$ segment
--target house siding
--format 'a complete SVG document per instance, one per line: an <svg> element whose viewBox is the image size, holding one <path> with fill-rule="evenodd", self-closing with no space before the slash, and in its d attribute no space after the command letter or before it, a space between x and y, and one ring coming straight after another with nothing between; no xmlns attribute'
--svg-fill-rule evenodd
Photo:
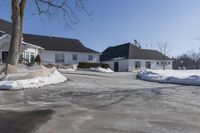
<svg viewBox="0 0 200 133"><path fill-rule="evenodd" d="M123 59L125 60L120 60L106 61L101 62L104 63L109 64L110 68L110 69L114 70L114 62L118 62L119 66L119 70L120 72L127 71L128 71L128 59Z"/></svg>
<svg viewBox="0 0 200 133"><path fill-rule="evenodd" d="M64 63L58 63L61 64L78 64L80 62L90 62L99 63L99 58L100 54L92 53L87 53L73 52L69 52L53 51L41 51L40 54L42 62L42 63L47 64L52 64L50 63L57 64L55 61L55 54L64 54ZM77 60L73 60L73 54L77 54ZM88 60L88 56L91 55L93 56L93 60L89 61L91 60Z"/></svg>
<svg viewBox="0 0 200 133"><path fill-rule="evenodd" d="M136 61L140 61L141 62L141 66L140 70L148 69L146 67L146 62L151 62L151 68L149 69L156 69L154 70L163 69L163 65L161 64L162 60L149 60L139 59L141 60L137 59L129 59L128 64L128 70L131 71L137 70L135 67L135 63ZM165 65L166 69L172 69L172 62L174 61L170 60L165 60L166 63L167 61L166 67ZM156 63L159 62L159 64ZM170 62L170 64L167 63Z"/></svg>
<svg viewBox="0 0 200 133"><path fill-rule="evenodd" d="M104 61L101 63L105 63L109 64L111 69L114 70L114 62L118 62L119 64L119 70L120 72L133 71L138 70L142 70L146 69L146 64L147 60L149 62L151 62L151 69L156 69L154 70L163 69L163 67L161 63L163 61L159 60L152 60L136 59L124 59L122 60ZM172 62L174 61L170 60L164 60L167 62L166 69L172 69ZM141 63L141 67L140 69L136 69L135 66L135 62L138 61ZM159 65L156 63L159 62ZM170 62L170 64L167 63Z"/></svg>

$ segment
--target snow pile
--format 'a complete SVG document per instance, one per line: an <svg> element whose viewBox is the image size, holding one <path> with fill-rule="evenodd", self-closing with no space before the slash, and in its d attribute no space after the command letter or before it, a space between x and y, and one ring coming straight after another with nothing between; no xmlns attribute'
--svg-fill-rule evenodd
<svg viewBox="0 0 200 133"><path fill-rule="evenodd" d="M144 80L156 82L165 83L170 83L186 85L200 85L200 70L143 70L145 71L140 71L137 75L138 78Z"/></svg>
<svg viewBox="0 0 200 133"><path fill-rule="evenodd" d="M61 74L55 69L52 73L47 76L41 77L37 77L30 79L19 80L13 81L0 81L0 89L7 90L16 90L28 88L33 88L42 87L46 85L59 83L63 82L67 80L68 79Z"/></svg>
<svg viewBox="0 0 200 133"><path fill-rule="evenodd" d="M91 68L86 70L89 71L98 72L107 73L113 73L113 72L110 68L104 69L106 68L97 67L95 68Z"/></svg>
<svg viewBox="0 0 200 133"><path fill-rule="evenodd" d="M72 72L76 71L76 70L72 68L69 68L65 69L62 68L58 69L58 70L63 73L66 72Z"/></svg>

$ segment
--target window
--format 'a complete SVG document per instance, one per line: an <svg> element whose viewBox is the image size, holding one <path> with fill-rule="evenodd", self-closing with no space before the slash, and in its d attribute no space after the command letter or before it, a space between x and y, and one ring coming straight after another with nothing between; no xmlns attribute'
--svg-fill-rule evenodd
<svg viewBox="0 0 200 133"><path fill-rule="evenodd" d="M77 60L77 54L73 54L73 58L72 56L73 60Z"/></svg>
<svg viewBox="0 0 200 133"><path fill-rule="evenodd" d="M169 65L172 63L168 62Z"/></svg>
<svg viewBox="0 0 200 133"><path fill-rule="evenodd" d="M60 53L58 54L57 52L55 55L55 62L58 63L64 63L64 54Z"/></svg>
<svg viewBox="0 0 200 133"><path fill-rule="evenodd" d="M7 63L8 52L6 51L2 51L2 61L3 63Z"/></svg>
<svg viewBox="0 0 200 133"><path fill-rule="evenodd" d="M31 52L30 55L30 62L33 63L35 62L35 56L33 52Z"/></svg>
<svg viewBox="0 0 200 133"><path fill-rule="evenodd" d="M146 68L149 69L151 68L151 62L147 61L146 64Z"/></svg>
<svg viewBox="0 0 200 133"><path fill-rule="evenodd" d="M88 60L91 61L93 60L93 56L92 55L88 55Z"/></svg>
<svg viewBox="0 0 200 133"><path fill-rule="evenodd" d="M20 53L19 62L20 63L22 63L23 57L23 53Z"/></svg>
<svg viewBox="0 0 200 133"><path fill-rule="evenodd" d="M158 65L161 63L157 62L157 66Z"/></svg>
<svg viewBox="0 0 200 133"><path fill-rule="evenodd" d="M25 59L29 61L30 54L31 53L27 52L26 53Z"/></svg>
<svg viewBox="0 0 200 133"><path fill-rule="evenodd" d="M135 67L136 69L141 68L141 62L139 61L135 61Z"/></svg>
<svg viewBox="0 0 200 133"><path fill-rule="evenodd" d="M23 58L23 53L21 53L20 56L20 58Z"/></svg>

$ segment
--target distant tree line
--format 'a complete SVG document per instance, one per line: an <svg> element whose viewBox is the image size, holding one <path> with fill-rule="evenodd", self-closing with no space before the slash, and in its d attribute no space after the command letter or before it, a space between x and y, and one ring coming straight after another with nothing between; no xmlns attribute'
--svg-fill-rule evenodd
<svg viewBox="0 0 200 133"><path fill-rule="evenodd" d="M193 51L189 51L180 56L179 56L175 58L173 58L174 62L173 63L173 69L200 69L200 48L198 52Z"/></svg>

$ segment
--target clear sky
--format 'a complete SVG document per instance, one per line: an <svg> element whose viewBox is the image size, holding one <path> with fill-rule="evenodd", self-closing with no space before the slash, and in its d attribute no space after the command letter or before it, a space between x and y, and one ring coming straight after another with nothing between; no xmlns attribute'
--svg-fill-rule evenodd
<svg viewBox="0 0 200 133"><path fill-rule="evenodd" d="M141 44L143 48L148 48L157 49L157 42L168 42L172 50L170 54L172 56L176 56L181 54L189 50L197 50L200 46L200 40L194 38L200 38L200 0L85 0L85 5L87 9L93 12L92 17L93 21L91 21L87 15L82 12L77 15L80 19L79 24L74 26L74 30L65 30L63 22L60 18L55 18L50 20L42 21L40 17L31 15L31 8L26 9L26 14L24 24L24 32L28 33L46 35L59 36L69 38L76 38L80 40L86 46L101 52L109 46L117 45L128 42L133 42L134 39L137 39ZM6 0L0 7L0 18L10 20L10 6L9 1Z"/></svg>

